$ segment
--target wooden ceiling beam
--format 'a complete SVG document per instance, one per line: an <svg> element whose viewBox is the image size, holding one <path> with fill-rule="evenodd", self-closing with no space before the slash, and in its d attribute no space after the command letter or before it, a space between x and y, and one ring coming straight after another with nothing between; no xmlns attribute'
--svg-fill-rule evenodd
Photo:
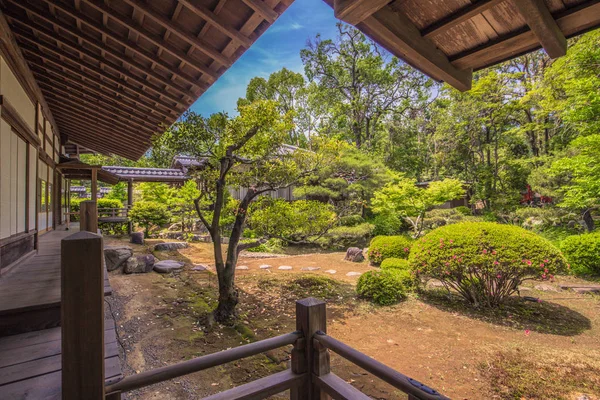
<svg viewBox="0 0 600 400"><path fill-rule="evenodd" d="M253 42L250 38L242 34L236 29L226 22L225 20L197 1L193 0L178 0L178 2L195 14L207 21L210 25L241 45L246 48L249 48ZM128 1L134 1L139 2L139 0L125 0Z"/></svg>
<svg viewBox="0 0 600 400"><path fill-rule="evenodd" d="M78 38L78 43L84 42L95 48L103 54L106 53L120 62L125 65L129 65L136 69L143 74L164 85L167 91L171 90L182 96L186 96L191 104L195 99L195 95L183 87L178 85L174 82L158 74L149 67L142 64L134 58L130 58L125 54L119 52L107 46L98 44L96 40L88 37L81 32L76 30L71 26L59 20L54 19L37 10L26 3L16 4L28 13L26 14L32 14L43 21L52 25L54 34L53 39L62 42L66 40L60 33L61 30L69 34ZM27 21L21 21L14 13L10 13L11 18L26 26L34 31L38 32L42 29L45 29L31 19ZM3 12L8 13L9 9ZM202 87L203 90L208 87Z"/></svg>
<svg viewBox="0 0 600 400"><path fill-rule="evenodd" d="M127 89L148 100L172 108L176 108L180 112L185 111L189 105L182 104L180 99L169 95L168 100L173 101L174 104L164 102L161 98L165 93L154 87L124 70L117 67L111 66L109 62L93 54L86 54L86 49L80 48L80 54L84 54L103 65L107 66L115 72L119 77L108 74L105 70L89 63L85 62L83 58L78 58L54 46L39 40L23 31L15 28L13 32L18 39L29 43L30 45L39 47L55 55L60 58L68 60L80 66L93 72L123 88ZM120 78L121 74L142 86L142 88L133 86L126 80ZM157 95L153 96L142 89L145 87L149 89ZM75 51L79 51L76 47Z"/></svg>
<svg viewBox="0 0 600 400"><path fill-rule="evenodd" d="M91 76L84 72L63 62L58 61L29 46L22 45L21 49L38 57L44 61L40 62L30 58L28 62L44 69L46 69L69 79L72 75L67 74L61 69L63 68L82 79L81 81L85 87L91 83L99 86L107 92L108 98L116 98L112 96L118 95L127 98L136 104L146 107L148 112L157 113L164 118L169 114L174 113L174 110L166 107L166 112L157 111L156 104L149 104L141 98L136 97L121 89L110 86L104 81L100 81L95 77ZM86 82L84 79L90 80L90 83Z"/></svg>
<svg viewBox="0 0 600 400"><path fill-rule="evenodd" d="M388 0L334 0L334 13L335 17L348 23L354 25L356 25L391 2Z"/></svg>
<svg viewBox="0 0 600 400"><path fill-rule="evenodd" d="M178 59L184 61L192 68L209 78L210 82L219 78L217 74L199 61L193 59L182 51L177 49L170 44L164 41L162 37L146 30L133 20L118 13L99 0L82 0L84 3L101 12L128 29L143 37L154 45ZM214 49L210 50L205 47L199 47L198 50L216 60L222 55ZM228 64L223 64L229 67L232 63L228 60Z"/></svg>
<svg viewBox="0 0 600 400"><path fill-rule="evenodd" d="M120 109L128 108L132 115L139 113L137 119L144 119L158 126L165 121L166 116L162 115L162 119L159 119L158 116L146 113L141 110L134 105L127 103L129 100L122 98L117 102L112 98L106 97L106 93L99 90L88 85L84 82L77 81L51 71L52 76L48 76L46 70L36 65L33 65L32 71L37 81L44 82L52 86L60 84L69 91L82 95L88 96Z"/></svg>
<svg viewBox="0 0 600 400"><path fill-rule="evenodd" d="M106 142L98 141L94 139L89 135L89 129L86 130L88 134L83 136L81 132L82 129L74 126L68 126L62 120L61 131L64 129L64 131L69 138L80 145L89 149L95 152L99 152L107 155L114 154L130 159L134 160L140 157L137 153L123 148L118 148L114 149L106 146Z"/></svg>
<svg viewBox="0 0 600 400"><path fill-rule="evenodd" d="M449 16L442 19L423 29L421 33L423 37L430 38L439 35L487 10L492 8L507 0L479 0L458 10Z"/></svg>
<svg viewBox="0 0 600 400"><path fill-rule="evenodd" d="M242 0L245 4L256 12L256 13L261 15L263 19L272 24L277 19L279 15L275 11L269 7L261 0Z"/></svg>
<svg viewBox="0 0 600 400"><path fill-rule="evenodd" d="M100 24L93 19L62 3L49 2L51 0L40 0L47 4L51 4L57 9L69 16L93 29L101 34L105 37L114 41L133 53L147 60L148 62L159 65L171 74L177 76L191 85L199 89L205 90L208 86L203 82L182 71L176 71L174 67L168 64L151 52L142 48L128 39L124 38L109 30L104 26ZM100 41L99 46L107 47ZM7 0L13 2L15 5L15 0Z"/></svg>
<svg viewBox="0 0 600 400"><path fill-rule="evenodd" d="M540 44L534 33L530 30L508 37L501 37L496 40L485 45L466 52L461 53L450 58L453 65L460 69L467 68L472 68L476 70L490 66L507 60L534 50L539 48ZM583 3L579 6L568 10L555 16L555 20L565 37L570 37L584 31L600 26L600 1L594 0Z"/></svg>
<svg viewBox="0 0 600 400"><path fill-rule="evenodd" d="M566 54L567 50L567 42L566 38L560 29L543 0L518 0L513 2L521 15L526 20L527 24L539 41L550 58L557 58Z"/></svg>
<svg viewBox="0 0 600 400"><path fill-rule="evenodd" d="M122 0L125 2L136 9L137 9L160 25L168 31L170 31L180 37L189 44L197 48L201 52L222 64L223 65L228 67L232 65L232 61L223 55L209 43L202 39L197 37L190 33L185 31L179 26L166 17L156 11L147 3L137 0ZM163 38L162 42L166 43Z"/></svg>
<svg viewBox="0 0 600 400"><path fill-rule="evenodd" d="M443 81L462 91L470 90L472 81L472 71L468 69L460 69L452 65L445 54L438 49L429 39L423 38L417 27L403 14L394 10L390 6L386 6L363 21L357 27L393 54L436 80Z"/></svg>

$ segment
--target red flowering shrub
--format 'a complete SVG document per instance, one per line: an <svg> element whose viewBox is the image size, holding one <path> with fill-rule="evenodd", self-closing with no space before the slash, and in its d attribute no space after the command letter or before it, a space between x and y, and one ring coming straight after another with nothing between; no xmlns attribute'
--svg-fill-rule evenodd
<svg viewBox="0 0 600 400"><path fill-rule="evenodd" d="M369 261L372 265L379 266L384 259L391 258L407 259L409 255L413 240L405 236L378 236L373 238L370 244L368 254Z"/></svg>
<svg viewBox="0 0 600 400"><path fill-rule="evenodd" d="M507 297L516 292L519 285L526 279L553 279L554 274L565 269L567 265L566 260L560 251L548 241L534 233L519 227L488 222L468 222L440 227L416 241L411 250L409 261L411 268L420 276L439 279L446 287L454 289L472 304L490 307L498 305Z"/></svg>

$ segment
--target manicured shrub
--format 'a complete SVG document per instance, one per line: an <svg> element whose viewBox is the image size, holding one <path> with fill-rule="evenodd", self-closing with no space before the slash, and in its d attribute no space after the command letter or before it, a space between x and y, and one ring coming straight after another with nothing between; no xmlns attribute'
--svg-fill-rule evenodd
<svg viewBox="0 0 600 400"><path fill-rule="evenodd" d="M585 274L589 273L600 274L600 231L594 233L571 236L566 238L560 243L560 247L575 273Z"/></svg>
<svg viewBox="0 0 600 400"><path fill-rule="evenodd" d="M364 218L361 215L355 214L351 215L349 215L341 217L340 217L339 221L339 225L341 226L345 226L350 227L356 226L365 222Z"/></svg>
<svg viewBox="0 0 600 400"><path fill-rule="evenodd" d="M471 216L469 208L462 206L470 213L466 215L460 211L460 207L449 209L434 209L427 212L423 219L423 229L426 233L442 226L464 222L479 222L483 220L479 217Z"/></svg>
<svg viewBox="0 0 600 400"><path fill-rule="evenodd" d="M369 223L363 223L353 226L339 226L331 229L322 237L316 242L324 248L330 249L345 250L349 247L363 247L367 245L369 240L372 236L373 229L373 225Z"/></svg>
<svg viewBox="0 0 600 400"><path fill-rule="evenodd" d="M386 236L397 235L404 231L409 229L405 222L395 214L381 213L383 214L378 214L372 218L369 222L374 225L373 235L380 236Z"/></svg>
<svg viewBox="0 0 600 400"><path fill-rule="evenodd" d="M149 231L152 226L159 226L169 222L170 215L165 204L148 201L140 201L135 203L129 213L129 217L132 222L144 227L144 233L146 237L148 237Z"/></svg>
<svg viewBox="0 0 600 400"><path fill-rule="evenodd" d="M409 258L410 265L417 275L439 279L447 287L454 289L474 305L491 307L499 304L507 297L516 292L519 285L526 279L553 279L553 274L566 268L566 260L560 251L548 241L532 232L515 226L486 222L473 223L469 222L440 227L415 242Z"/></svg>
<svg viewBox="0 0 600 400"><path fill-rule="evenodd" d="M413 240L405 236L376 236L370 243L368 254L368 258L372 265L380 265L382 261L388 258L396 258L407 259L410 252L410 250Z"/></svg>
<svg viewBox="0 0 600 400"><path fill-rule="evenodd" d="M404 259L396 258L388 258L384 260L383 260L380 266L383 270L389 269L402 270L409 270L410 266L408 260Z"/></svg>
<svg viewBox="0 0 600 400"><path fill-rule="evenodd" d="M459 206L452 209L459 213L465 216L471 216L472 214L472 209L466 206Z"/></svg>
<svg viewBox="0 0 600 400"><path fill-rule="evenodd" d="M116 199L101 198L97 200L97 209L108 208L124 208L123 204L120 200ZM79 213L80 209L80 203L83 201L88 201L91 199L81 198L71 198L70 204L70 213ZM99 216L110 216L112 212L99 211ZM71 215L71 221L79 221L79 215Z"/></svg>
<svg viewBox="0 0 600 400"><path fill-rule="evenodd" d="M360 276L356 289L359 296L380 305L391 305L403 300L406 296L408 288L404 281L405 276L397 272L389 270L381 270L377 271L369 271Z"/></svg>

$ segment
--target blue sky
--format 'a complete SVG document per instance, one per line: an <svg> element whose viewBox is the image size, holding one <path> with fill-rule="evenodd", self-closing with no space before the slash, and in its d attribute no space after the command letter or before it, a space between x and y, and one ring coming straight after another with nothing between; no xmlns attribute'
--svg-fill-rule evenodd
<svg viewBox="0 0 600 400"><path fill-rule="evenodd" d="M337 32L336 27L337 21L333 15L333 11L323 0L296 0L286 11L234 64L217 82L192 105L190 109L205 116L217 112L224 111L230 114L235 114L236 103L239 97L245 97L245 91L250 79L256 76L268 77L272 73L285 67L296 72L303 72L303 66L300 57L300 50L305 47L307 40L315 37L318 32L325 38L334 38Z"/></svg>

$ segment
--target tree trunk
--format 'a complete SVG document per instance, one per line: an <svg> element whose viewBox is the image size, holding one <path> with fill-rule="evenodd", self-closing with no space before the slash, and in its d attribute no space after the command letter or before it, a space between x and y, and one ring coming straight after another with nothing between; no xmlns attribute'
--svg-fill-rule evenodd
<svg viewBox="0 0 600 400"><path fill-rule="evenodd" d="M237 258L236 256L232 264L229 259L218 274L219 292L218 305L213 314L216 321L223 324L229 324L237 317L236 307L239 301L239 293L234 284L235 266L237 262Z"/></svg>
<svg viewBox="0 0 600 400"><path fill-rule="evenodd" d="M592 217L590 209L586 209L582 214L582 217L588 231L588 232L592 232L595 228L595 223Z"/></svg>

